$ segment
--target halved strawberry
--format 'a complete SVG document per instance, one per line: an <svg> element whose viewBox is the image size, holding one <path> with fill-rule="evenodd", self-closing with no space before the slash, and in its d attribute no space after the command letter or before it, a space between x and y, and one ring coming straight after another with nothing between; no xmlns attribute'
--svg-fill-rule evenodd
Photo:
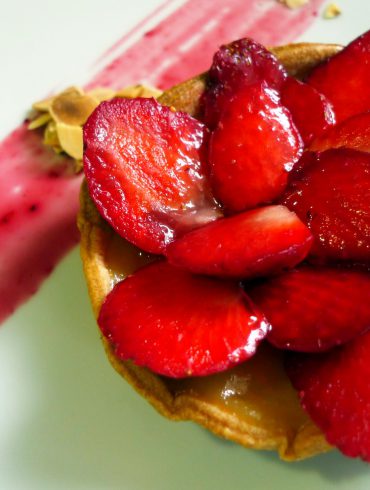
<svg viewBox="0 0 370 490"><path fill-rule="evenodd" d="M345 345L323 354L290 354L287 359L286 368L293 385L297 389L302 405L316 424L321 428L330 444L337 446L346 455L352 457L359 457L370 462L370 425L369 421L370 413L370 331Z"/></svg>
<svg viewBox="0 0 370 490"><path fill-rule="evenodd" d="M350 269L339 269L332 267L323 267L301 266L301 267L276 277L271 278L253 287L246 286L246 290L254 302L264 314L272 327L268 340L275 346L279 348L307 352L320 352L349 341L358 335L370 329L370 274L366 271Z"/></svg>
<svg viewBox="0 0 370 490"><path fill-rule="evenodd" d="M203 145L207 133L204 125L187 114L173 111L169 108L162 106L153 99L125 99L121 98L101 103L89 118L84 128L84 168L90 193L99 211L119 234L144 250L155 253L161 253L169 242L176 236L216 219L220 215L211 194L203 170Z"/></svg>
<svg viewBox="0 0 370 490"><path fill-rule="evenodd" d="M230 212L237 212L263 204L273 202L285 189L289 172L302 153L302 141L292 121L289 111L283 107L276 92L263 83L249 86L235 93L222 114L218 125L210 138L209 158L210 172L215 195Z"/></svg>
<svg viewBox="0 0 370 490"><path fill-rule="evenodd" d="M324 95L321 94L311 86L300 81L292 77L288 77L281 89L281 103L288 108L291 113L294 123L299 131L305 144L308 145L314 137L319 135L335 124L335 115L331 105Z"/></svg>
<svg viewBox="0 0 370 490"><path fill-rule="evenodd" d="M299 172L295 176L282 201L288 208L294 211L310 229L315 239L310 255L320 262L341 260L350 261L369 262L370 254L370 154L348 149L337 149L318 153L307 154L304 159L304 164Z"/></svg>
<svg viewBox="0 0 370 490"><path fill-rule="evenodd" d="M201 99L201 105L203 109L204 120L210 128L214 128L217 124L221 113L234 92L248 85L264 81L269 87L279 90L287 75L285 69L275 56L263 46L253 40L246 38L235 41L227 45L221 46L214 56L212 65L208 73L208 86Z"/></svg>
<svg viewBox="0 0 370 490"><path fill-rule="evenodd" d="M145 366L157 373L175 378L180 377L206 375L224 370L253 356L259 343L270 329L264 318L254 307L247 296L237 283L195 276L161 261L143 268L117 285L107 297L101 309L98 322L103 333L114 346L115 354L122 359L130 359L139 365Z"/></svg>
<svg viewBox="0 0 370 490"><path fill-rule="evenodd" d="M356 39L351 43L342 51L314 69L308 79L308 83L325 95L332 104L337 118L337 123L353 115L370 110L370 30L364 34Z"/></svg>
<svg viewBox="0 0 370 490"><path fill-rule="evenodd" d="M370 152L370 112L359 114L349 118L331 128L323 134L314 139L311 144L309 149L312 151L323 151L329 149L345 147L346 148L351 148L360 151Z"/></svg>
<svg viewBox="0 0 370 490"><path fill-rule="evenodd" d="M305 258L312 244L312 236L307 228L296 215L283 206L269 206L249 211L230 217L222 219L191 232L171 243L166 250L166 255L170 263L197 273L225 277L248 278L273 274L294 266Z"/></svg>

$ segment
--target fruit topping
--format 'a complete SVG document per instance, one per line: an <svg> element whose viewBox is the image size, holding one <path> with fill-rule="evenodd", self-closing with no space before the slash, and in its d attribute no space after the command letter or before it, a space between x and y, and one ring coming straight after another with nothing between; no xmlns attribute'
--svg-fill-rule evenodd
<svg viewBox="0 0 370 490"><path fill-rule="evenodd" d="M314 421L324 433L329 443L335 445L346 455L352 457L359 457L370 462L370 426L369 422L370 404L370 355L370 331L345 345L323 354L289 354L286 364L287 371L293 385L298 391L302 405Z"/></svg>
<svg viewBox="0 0 370 490"><path fill-rule="evenodd" d="M325 95L332 104L337 118L337 123L351 116L370 110L370 30L368 32L357 38L342 51L314 69L308 79L308 83Z"/></svg>
<svg viewBox="0 0 370 490"><path fill-rule="evenodd" d="M287 268L293 267L304 259L310 248L312 241L311 233L295 214L282 205L275 205L244 212L234 216L221 219L189 233L171 243L166 250L166 254L170 263L197 273L224 277L247 278L267 275L280 272Z"/></svg>
<svg viewBox="0 0 370 490"><path fill-rule="evenodd" d="M157 373L176 378L181 377L206 375L224 370L249 358L255 353L257 346L269 331L269 325L252 304L247 295L237 283L193 275L160 261L143 268L117 285L107 297L101 309L98 322L103 333L113 345L117 356L122 360L130 359L139 365L145 366Z"/></svg>
<svg viewBox="0 0 370 490"><path fill-rule="evenodd" d="M216 219L220 214L211 194L203 171L204 161L203 154L207 131L203 124L187 114L173 111L169 107L162 106L153 99L116 99L101 103L89 118L84 127L84 168L90 194L101 214L119 234L144 250L155 253L161 253L169 242L176 236Z"/></svg>
<svg viewBox="0 0 370 490"><path fill-rule="evenodd" d="M100 213L120 235L143 250L167 256L142 267L112 288L101 307L98 323L115 356L122 361L129 360L160 375L174 378L199 377L225 371L253 357L263 338L268 349L286 355L287 372L304 408L325 434L329 443L337 446L346 454L370 461L370 354L370 87L370 31L313 71L306 84L289 76L273 54L254 41L245 38L220 48L214 57L200 105L206 124L151 99L114 99L100 103L84 125L84 166L89 192ZM199 96L181 86L175 89L177 96L183 89L196 106ZM71 147L70 129L62 127L65 146ZM36 127L51 122L42 115L32 123ZM272 385L262 365L262 384ZM203 87L203 78L197 78L198 87ZM55 147L55 133L48 134Z"/></svg>
<svg viewBox="0 0 370 490"><path fill-rule="evenodd" d="M332 106L326 98L311 86L300 81L292 77L288 77L284 83L281 90L281 102L291 112L294 123L299 131L305 144L308 145L314 137L319 135L335 124L335 115Z"/></svg>
<svg viewBox="0 0 370 490"><path fill-rule="evenodd" d="M307 224L315 238L310 255L319 262L332 261L355 261L368 263L370 256L370 154L348 149L336 149L318 153L308 153L304 159L304 163L294 177L283 199L283 203L292 210Z"/></svg>
<svg viewBox="0 0 370 490"><path fill-rule="evenodd" d="M314 139L309 149L313 151L323 151L329 149L345 147L355 149L361 151L370 152L370 112L359 114L347 119L331 128L323 134Z"/></svg>
<svg viewBox="0 0 370 490"><path fill-rule="evenodd" d="M263 46L247 37L233 42L227 45L221 46L214 56L212 64L208 74L208 86L201 99L201 104L203 108L204 120L210 128L214 128L217 124L224 107L228 103L230 98L235 92L244 87L252 84L264 82L270 87L279 90L287 75L286 71L274 55Z"/></svg>
<svg viewBox="0 0 370 490"><path fill-rule="evenodd" d="M350 269L339 269L332 267L322 267L303 266L281 275L271 278L251 287L246 284L246 289L252 300L264 314L272 327L268 340L275 346L279 348L307 352L317 352L324 351L348 341L370 329L370 276L367 271Z"/></svg>
<svg viewBox="0 0 370 490"><path fill-rule="evenodd" d="M271 202L282 194L286 186L289 171L300 157L302 150L302 143L299 135L292 121L289 111L281 105L279 98L276 92L263 83L249 86L237 92L229 102L222 115L218 125L210 138L209 163L211 179L216 196L229 212L237 212L263 204Z"/></svg>

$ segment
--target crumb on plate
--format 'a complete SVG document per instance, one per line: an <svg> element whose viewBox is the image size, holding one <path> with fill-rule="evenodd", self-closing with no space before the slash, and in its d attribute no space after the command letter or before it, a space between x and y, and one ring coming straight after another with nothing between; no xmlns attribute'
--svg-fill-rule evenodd
<svg viewBox="0 0 370 490"><path fill-rule="evenodd" d="M323 18L329 20L338 17L342 12L339 6L335 3L329 3L324 10L323 14Z"/></svg>

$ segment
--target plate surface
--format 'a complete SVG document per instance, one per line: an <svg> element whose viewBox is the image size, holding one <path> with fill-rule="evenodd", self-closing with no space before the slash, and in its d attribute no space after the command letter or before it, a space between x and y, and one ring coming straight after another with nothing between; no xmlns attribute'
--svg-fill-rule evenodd
<svg viewBox="0 0 370 490"><path fill-rule="evenodd" d="M331 489L364 490L370 488L370 468L363 463L345 458L335 452L290 465L280 462L275 454L250 451L216 438L193 423L173 423L162 418L123 381L108 364L103 351L87 297L78 251L74 250L59 266L37 294L2 326L0 333L0 489L12 490L97 489L161 490L184 489L274 489L327 490ZM54 88L84 81L95 58L147 14L160 4L161 0L107 0L100 2L90 0L54 2L39 0L28 2L13 0L2 7L0 22L0 58L2 65L2 110L0 114L0 135L4 135L16 125L31 102ZM320 16L300 40L345 43L369 28L370 5L367 0L337 1L343 9L343 16L331 21L322 21Z"/></svg>

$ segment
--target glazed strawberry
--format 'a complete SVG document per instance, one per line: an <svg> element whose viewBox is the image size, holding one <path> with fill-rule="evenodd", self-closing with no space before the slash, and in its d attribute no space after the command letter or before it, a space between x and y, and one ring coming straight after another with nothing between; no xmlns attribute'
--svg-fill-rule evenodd
<svg viewBox="0 0 370 490"><path fill-rule="evenodd" d="M282 201L290 209L294 211L310 229L315 239L310 255L319 262L343 260L369 263L370 251L370 154L347 149L338 149L317 153L308 153L304 159L304 165L294 178Z"/></svg>
<svg viewBox="0 0 370 490"><path fill-rule="evenodd" d="M273 54L260 44L248 38L244 38L223 46L214 55L213 62L208 74L208 86L201 99L201 105L203 109L204 120L209 127L213 128L217 125L220 114L234 92L248 85L264 82L270 87L278 90L287 76L285 69Z"/></svg>
<svg viewBox="0 0 370 490"><path fill-rule="evenodd" d="M301 266L282 275L268 279L253 287L247 285L246 289L253 301L264 314L272 327L268 340L275 346L279 348L307 352L318 352L327 350L335 346L345 343L370 329L370 276L367 270L339 269L332 267L323 267Z"/></svg>
<svg viewBox="0 0 370 490"><path fill-rule="evenodd" d="M294 266L305 258L311 246L312 236L307 228L296 215L283 206L270 206L245 212L228 218L224 218L189 233L170 244L166 251L169 262L196 273L225 277L248 278L273 274Z"/></svg>
<svg viewBox="0 0 370 490"><path fill-rule="evenodd" d="M120 235L146 251L160 253L175 236L214 220L219 214L203 173L203 145L207 134L204 125L187 114L173 111L167 107L162 106L153 99L142 99L115 99L102 103L89 118L84 128L84 169L90 193L99 211Z"/></svg>
<svg viewBox="0 0 370 490"><path fill-rule="evenodd" d="M314 69L308 79L308 83L325 95L332 104L337 118L338 123L353 115L357 114L370 110L370 30L348 45L343 51L334 56L326 62Z"/></svg>
<svg viewBox="0 0 370 490"><path fill-rule="evenodd" d="M255 353L258 343L264 338L269 328L263 317L254 307L247 296L237 283L196 276L161 261L143 268L117 285L106 299L101 309L98 322L103 333L114 346L115 354L121 359L130 359L139 365L145 366L157 373L175 378L180 377L206 375L224 370L249 358Z"/></svg>
<svg viewBox="0 0 370 490"><path fill-rule="evenodd" d="M329 443L335 445L346 455L352 457L359 457L370 462L370 426L369 422L370 406L370 355L370 331L349 343L323 354L290 354L287 360L287 371L293 385L297 389L302 405L313 420L324 433Z"/></svg>
<svg viewBox="0 0 370 490"><path fill-rule="evenodd" d="M332 106L326 98L311 86L300 81L292 77L288 77L281 89L281 101L284 106L288 108L291 113L294 123L299 131L306 146L312 141L314 137L319 135L335 124L335 115Z"/></svg>
<svg viewBox="0 0 370 490"><path fill-rule="evenodd" d="M222 114L220 122L210 138L209 159L210 173L214 191L216 196L229 212L237 212L263 204L271 202L282 194L286 186L289 171L300 157L302 150L302 143L299 135L292 121L289 111L281 105L279 98L276 92L263 83L249 86L235 93Z"/></svg>
<svg viewBox="0 0 370 490"><path fill-rule="evenodd" d="M370 152L370 112L356 115L349 118L331 128L323 134L314 139L310 146L310 150L315 151L322 151L333 148L338 148L342 147L355 149L361 151Z"/></svg>

